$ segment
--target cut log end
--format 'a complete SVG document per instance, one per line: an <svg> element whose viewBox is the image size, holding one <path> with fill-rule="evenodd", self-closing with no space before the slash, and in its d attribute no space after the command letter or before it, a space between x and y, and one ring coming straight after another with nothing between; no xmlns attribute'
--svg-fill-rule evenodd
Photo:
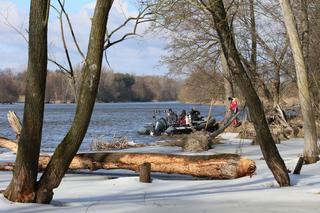
<svg viewBox="0 0 320 213"><path fill-rule="evenodd" d="M248 176L253 177L251 176L255 175L256 170L256 166L254 161L245 158L241 158L239 164L237 172L239 178L240 177Z"/></svg>

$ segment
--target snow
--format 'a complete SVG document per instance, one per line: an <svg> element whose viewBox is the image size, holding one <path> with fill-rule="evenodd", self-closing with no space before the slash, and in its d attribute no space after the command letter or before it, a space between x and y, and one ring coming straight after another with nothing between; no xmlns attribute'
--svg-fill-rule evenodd
<svg viewBox="0 0 320 213"><path fill-rule="evenodd" d="M13 203L7 200L0 193L0 212L19 212L23 213L34 212L65 212L69 213L80 212L140 212L168 212L186 213L191 212L221 212L225 213L262 212L320 212L320 163L309 165L304 165L300 175L290 174L292 186L280 188L262 159L262 155L259 146L250 146L251 140L236 139L234 134L224 134L222 142L209 151L199 154L228 153L238 153L255 161L257 165L257 174L251 178L247 177L231 180L208 180L198 179L187 176L154 173L152 183L140 183L138 177L134 172L122 170L97 171L95 175L79 174L66 174L59 188L54 191L54 199L50 205L30 204ZM293 171L299 156L303 150L303 139L292 139L277 145L279 150L289 170ZM126 151L139 151L166 152L183 154L181 149L176 147L146 147L137 149L131 149ZM5 189L11 178L11 172L0 172L0 189ZM0 161L12 161L14 157L13 153L5 152L0 155Z"/></svg>

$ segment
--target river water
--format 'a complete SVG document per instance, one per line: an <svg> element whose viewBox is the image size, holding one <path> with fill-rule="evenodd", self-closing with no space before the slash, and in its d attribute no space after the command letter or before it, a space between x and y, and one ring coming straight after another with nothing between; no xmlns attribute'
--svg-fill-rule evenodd
<svg viewBox="0 0 320 213"><path fill-rule="evenodd" d="M178 102L140 102L138 103L96 103L90 125L85 138L80 148L80 151L89 151L93 139L109 140L113 137L125 136L136 143L142 143L153 142L160 139L156 136L146 136L137 134L137 130L145 124L152 122L152 117L155 109L161 112L169 108L172 108L174 112L179 113L183 108L188 112L193 107L200 111L203 116L208 116L209 105L195 104L186 104ZM46 152L52 152L61 141L66 134L71 125L75 110L75 104L46 104L45 109L44 122L41 151ZM14 139L15 135L14 134L9 126L6 115L9 110L16 112L18 116L22 119L23 113L23 104L4 105L0 104L0 135ZM222 120L225 108L224 106L213 106L211 113L215 116L217 120ZM156 115L161 117L161 114Z"/></svg>

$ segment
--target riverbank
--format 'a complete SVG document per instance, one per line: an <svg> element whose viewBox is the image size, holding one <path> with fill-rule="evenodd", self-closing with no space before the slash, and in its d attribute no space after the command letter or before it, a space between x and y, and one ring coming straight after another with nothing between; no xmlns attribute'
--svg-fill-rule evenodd
<svg viewBox="0 0 320 213"><path fill-rule="evenodd" d="M25 204L18 204L9 202L0 195L0 212L68 212L168 212L211 212L216 211L244 213L253 212L319 212L320 186L320 163L303 166L301 175L290 174L292 187L279 188L265 162L258 146L251 146L251 140L235 138L236 133L224 133L220 144L215 145L214 149L199 154L233 153L237 153L255 161L257 166L257 174L251 178L247 177L231 180L197 180L187 176L159 174L153 174L153 182L149 184L141 183L135 173L123 170L99 171L90 175L82 174L67 174L59 188L55 190L54 200L51 205ZM277 145L282 156L289 170L293 170L300 154L303 150L303 139L290 139ZM183 153L179 147L146 147L124 150L130 152L152 152L184 154L196 154L194 153ZM9 183L11 176L11 172L0 172L0 188L4 189ZM15 158L13 154L7 152L0 154L0 161L10 161Z"/></svg>

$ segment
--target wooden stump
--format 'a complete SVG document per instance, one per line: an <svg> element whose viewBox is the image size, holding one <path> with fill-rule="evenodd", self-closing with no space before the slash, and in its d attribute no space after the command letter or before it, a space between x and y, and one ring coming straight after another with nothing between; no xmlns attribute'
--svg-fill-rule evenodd
<svg viewBox="0 0 320 213"><path fill-rule="evenodd" d="M304 157L302 156L300 156L296 166L294 170L293 174L300 174L304 161Z"/></svg>
<svg viewBox="0 0 320 213"><path fill-rule="evenodd" d="M140 171L139 178L140 182L146 183L150 183L151 181L151 164L149 163L144 163L140 165L140 169L139 173Z"/></svg>

